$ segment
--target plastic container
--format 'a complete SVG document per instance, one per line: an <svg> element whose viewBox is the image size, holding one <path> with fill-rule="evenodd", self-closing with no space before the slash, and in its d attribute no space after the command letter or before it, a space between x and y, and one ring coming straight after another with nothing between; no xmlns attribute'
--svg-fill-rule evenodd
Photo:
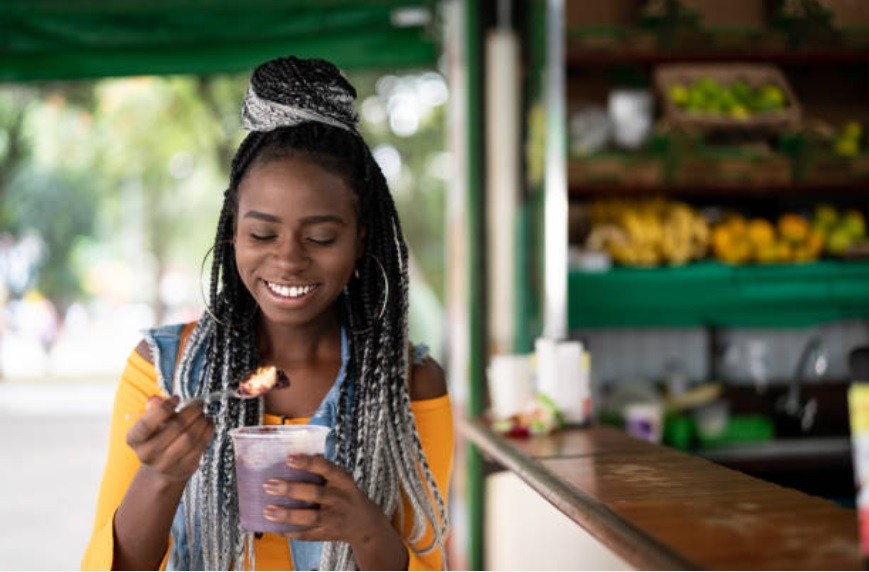
<svg viewBox="0 0 869 572"><path fill-rule="evenodd" d="M266 506L275 505L290 508L309 508L317 506L281 497L267 494L263 488L264 483L271 478L294 482L323 483L322 477L309 472L290 468L285 461L290 454L321 455L325 454L326 440L331 428L314 425L296 425L292 426L270 425L261 425L237 428L230 431L235 453L240 518L242 529L251 532L285 532L303 530L307 527L269 521L262 514Z"/></svg>

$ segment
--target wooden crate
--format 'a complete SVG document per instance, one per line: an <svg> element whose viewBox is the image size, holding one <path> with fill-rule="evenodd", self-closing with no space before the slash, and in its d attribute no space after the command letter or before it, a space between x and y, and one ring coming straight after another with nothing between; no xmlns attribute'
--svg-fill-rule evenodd
<svg viewBox="0 0 869 572"><path fill-rule="evenodd" d="M771 185L782 185L790 183L792 179L792 164L789 157L774 151L760 152L742 152L737 149L718 150L702 148L685 152L675 163L673 173L673 182L680 185L701 185L706 186L742 184L754 186Z"/></svg>
<svg viewBox="0 0 869 572"><path fill-rule="evenodd" d="M671 64L658 66L654 73L654 84L666 122L680 129L705 133L716 131L735 131L765 133L773 133L796 126L801 118L801 107L795 94L782 72L775 66L760 64ZM712 78L724 86L740 80L744 81L749 87L754 88L767 84L775 85L782 90L789 105L785 109L759 113L746 118L735 118L717 114L691 112L681 108L672 101L669 95L670 88L675 85L691 85L704 78Z"/></svg>
<svg viewBox="0 0 869 572"><path fill-rule="evenodd" d="M627 154L605 153L604 154L571 158L568 164L568 180L570 184L575 185L589 184L593 185L604 184L620 185L655 186L664 182L665 162L663 158L655 155L643 154Z"/></svg>
<svg viewBox="0 0 869 572"><path fill-rule="evenodd" d="M800 182L815 183L848 183L856 181L869 181L869 155L863 154L853 157L847 157L826 151L815 153L810 156L803 156L795 165L794 178Z"/></svg>

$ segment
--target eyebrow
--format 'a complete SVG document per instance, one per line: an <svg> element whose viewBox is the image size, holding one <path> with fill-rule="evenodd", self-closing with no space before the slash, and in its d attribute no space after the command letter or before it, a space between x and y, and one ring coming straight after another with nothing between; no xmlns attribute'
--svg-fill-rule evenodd
<svg viewBox="0 0 869 572"><path fill-rule="evenodd" d="M312 224L332 222L337 224L346 225L346 221L338 215L311 215L302 219L301 221L303 225ZM253 210L245 212L243 218L251 218L267 222L276 223L281 222L281 218L275 215Z"/></svg>

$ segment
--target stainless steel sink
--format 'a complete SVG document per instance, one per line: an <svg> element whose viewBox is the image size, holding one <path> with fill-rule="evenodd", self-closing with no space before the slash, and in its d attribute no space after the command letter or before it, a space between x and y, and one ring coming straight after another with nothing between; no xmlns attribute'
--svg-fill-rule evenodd
<svg viewBox="0 0 869 572"><path fill-rule="evenodd" d="M844 458L850 459L851 453L851 443L849 437L837 436L813 437L778 439L756 443L748 443L725 445L719 447L697 450L696 454L708 459L718 462L737 461L772 461L802 457L810 457L814 462L821 463L828 461L840 461Z"/></svg>

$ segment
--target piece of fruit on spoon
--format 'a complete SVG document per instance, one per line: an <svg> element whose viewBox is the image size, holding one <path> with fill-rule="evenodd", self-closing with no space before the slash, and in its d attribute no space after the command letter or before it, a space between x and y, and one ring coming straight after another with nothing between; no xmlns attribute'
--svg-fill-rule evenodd
<svg viewBox="0 0 869 572"><path fill-rule="evenodd" d="M250 398L261 396L273 389L287 388L290 384L290 380L284 371L279 369L273 365L269 365L260 367L254 371L240 383L237 393L239 397Z"/></svg>

